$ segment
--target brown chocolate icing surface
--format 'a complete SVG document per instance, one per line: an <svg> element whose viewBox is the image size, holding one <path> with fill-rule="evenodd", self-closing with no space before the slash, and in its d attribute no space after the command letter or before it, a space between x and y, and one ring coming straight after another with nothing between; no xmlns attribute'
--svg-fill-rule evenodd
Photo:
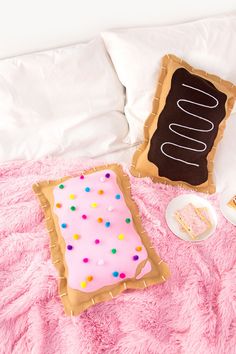
<svg viewBox="0 0 236 354"><path fill-rule="evenodd" d="M225 106L227 96L216 88L211 82L197 75L192 74L182 67L175 71L172 77L170 90L167 96L165 106L158 119L157 128L152 137L150 143L150 147L147 158L159 168L159 176L165 177L173 181L183 181L195 186L204 183L208 179L207 156L211 150L218 132L219 125L224 118L226 113Z"/></svg>

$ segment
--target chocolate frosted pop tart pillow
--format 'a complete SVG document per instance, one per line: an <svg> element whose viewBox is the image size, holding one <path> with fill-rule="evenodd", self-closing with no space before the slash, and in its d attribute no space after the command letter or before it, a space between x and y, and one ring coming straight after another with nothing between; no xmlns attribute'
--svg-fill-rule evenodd
<svg viewBox="0 0 236 354"><path fill-rule="evenodd" d="M50 240L51 258L59 273L59 293L67 315L77 315L91 306L100 302L110 300L126 289L140 289L166 280L169 275L168 267L155 252L145 231L142 226L137 206L131 197L129 179L120 166L114 164L89 170L76 177L66 177L56 181L47 181L35 184L33 188L39 199L45 214Z"/></svg>
<svg viewBox="0 0 236 354"><path fill-rule="evenodd" d="M236 93L236 88L231 82L225 81L216 76L194 68L174 55L166 55L162 61L161 72L153 102L152 112L145 123L144 130L144 141L134 155L131 170L133 175L142 177L149 176L156 182L165 182L175 185L180 185L204 192L213 193L215 189L213 178L213 160L218 143L222 137L226 122L234 104Z"/></svg>

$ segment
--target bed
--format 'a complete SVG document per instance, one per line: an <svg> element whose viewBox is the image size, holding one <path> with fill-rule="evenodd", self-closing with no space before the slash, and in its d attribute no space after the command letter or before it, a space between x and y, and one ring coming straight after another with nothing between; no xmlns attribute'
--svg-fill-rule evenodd
<svg viewBox="0 0 236 354"><path fill-rule="evenodd" d="M21 30L11 30L3 17L0 27L8 30L1 34L0 57L0 235L1 249L0 274L1 278L0 295L0 353L184 353L228 353L235 353L236 341L235 331L236 319L235 287L236 281L235 255L236 229L221 214L219 208L220 194L235 183L236 173L235 137L236 131L236 109L232 111L215 158L214 175L217 193L205 196L215 207L218 217L218 228L214 236L204 243L190 244L177 239L168 228L164 217L165 209L172 198L184 193L183 188L153 183L149 178L135 178L129 171L133 155L143 138L143 125L149 113L161 57L169 51L202 68L236 83L234 57L236 49L236 10L234 2L214 2L214 9L208 4L201 8L195 4L194 9L187 6L187 1L161 4L132 1L126 2L127 11L120 5L103 0L98 5L90 2L79 6L77 1L65 4L51 3L45 12L46 4L40 5L37 10L28 2L31 20L24 14L24 25L17 20ZM42 212L32 190L32 184L45 179L56 179L66 175L75 176L85 169L101 164L120 163L130 177L132 195L139 208L143 224L154 246L170 266L172 277L164 284L140 291L128 291L109 302L99 304L78 316L65 317L57 292L57 274L50 260L48 239ZM50 15L55 16L53 29ZM6 4L6 14L12 9ZM42 30L41 21L44 15L44 26Z"/></svg>

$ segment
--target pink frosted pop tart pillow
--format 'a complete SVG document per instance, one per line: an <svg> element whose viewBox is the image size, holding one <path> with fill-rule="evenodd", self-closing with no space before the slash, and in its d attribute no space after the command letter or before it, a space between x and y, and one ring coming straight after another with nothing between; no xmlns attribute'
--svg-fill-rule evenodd
<svg viewBox="0 0 236 354"><path fill-rule="evenodd" d="M33 188L39 199L45 214L47 226L50 238L51 259L59 273L59 293L67 315L77 315L91 306L100 302L110 300L126 289L140 289L166 280L169 276L168 266L155 252L146 233L142 227L138 209L131 197L129 179L119 165L114 164L91 169L76 177L66 177L56 181L47 181L35 184Z"/></svg>

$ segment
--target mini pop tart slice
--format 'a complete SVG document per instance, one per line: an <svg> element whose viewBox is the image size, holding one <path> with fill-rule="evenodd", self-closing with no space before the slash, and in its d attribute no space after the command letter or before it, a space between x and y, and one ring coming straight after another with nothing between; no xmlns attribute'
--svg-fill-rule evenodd
<svg viewBox="0 0 236 354"><path fill-rule="evenodd" d="M59 273L59 293L67 315L77 315L91 306L100 302L110 300L126 289L140 289L158 283L164 282L169 276L169 270L167 265L156 253L152 247L148 237L142 226L137 206L131 197L129 179L119 165L113 164L85 171L77 177L66 177L56 181L47 181L36 184L32 187L39 199L45 215L50 238L51 258Z"/></svg>
<svg viewBox="0 0 236 354"><path fill-rule="evenodd" d="M199 237L205 232L212 227L207 208L197 208L191 203L189 203L181 209L177 210L175 213L175 217L179 224L180 224L181 230L185 231L192 239L197 239L195 238Z"/></svg>
<svg viewBox="0 0 236 354"><path fill-rule="evenodd" d="M236 210L236 195L234 195L229 201L227 204L227 205L235 210Z"/></svg>

